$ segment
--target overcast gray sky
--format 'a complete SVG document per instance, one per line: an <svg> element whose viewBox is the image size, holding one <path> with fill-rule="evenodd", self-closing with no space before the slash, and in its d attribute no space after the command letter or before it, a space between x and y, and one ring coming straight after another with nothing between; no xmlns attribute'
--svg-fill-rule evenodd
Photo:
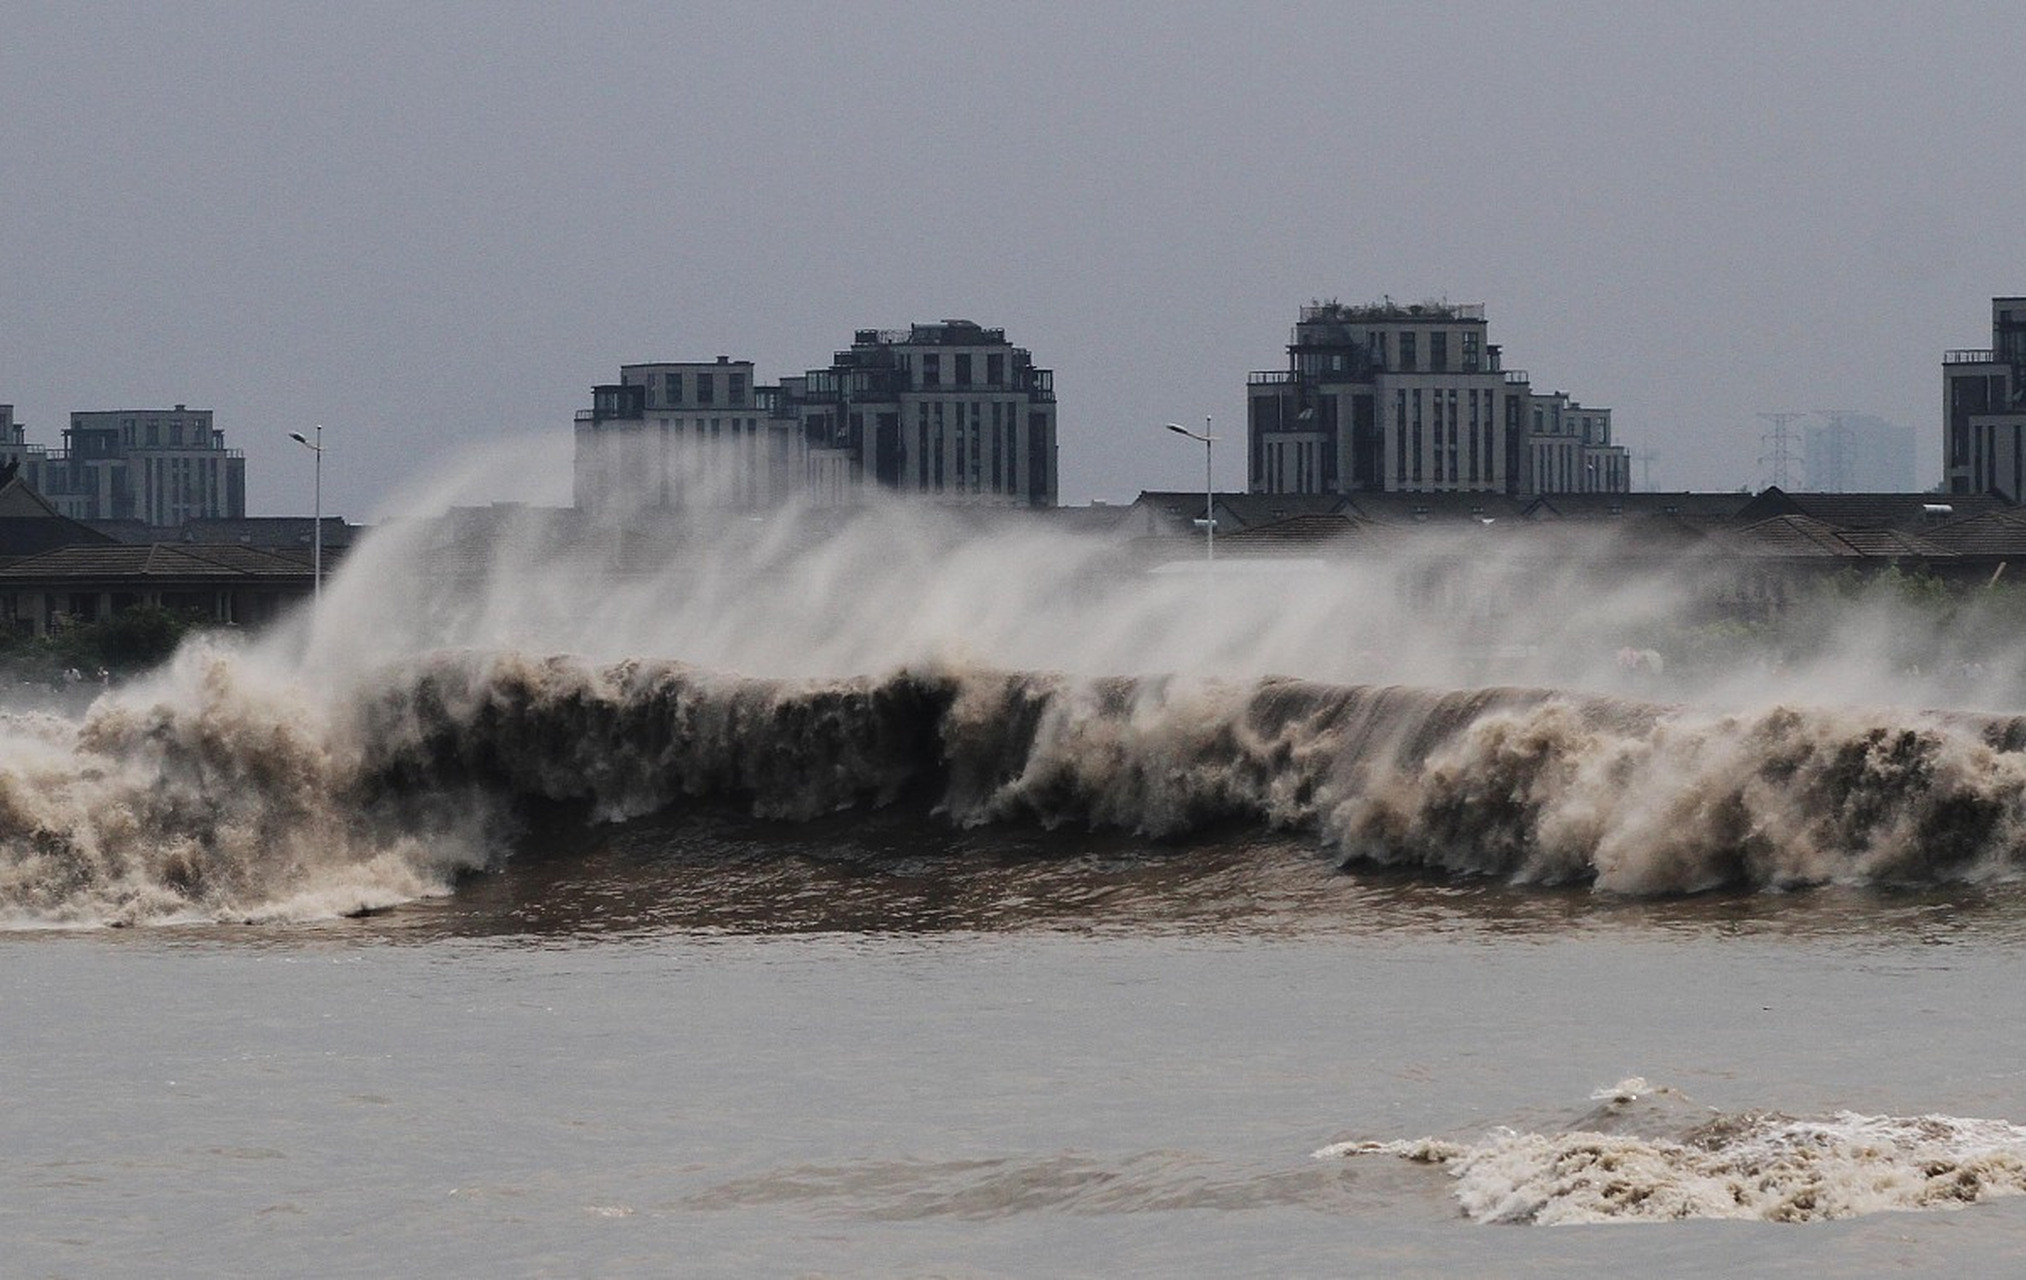
<svg viewBox="0 0 2026 1280"><path fill-rule="evenodd" d="M756 360L763 381L824 364L855 330L956 316L1000 326L1057 374L1065 503L1200 484L1200 455L1158 425L1210 416L1239 436L1247 371L1280 367L1295 310L1311 298L1482 301L1509 367L1616 412L1620 439L1654 460L1656 488L1757 485L1764 410L1854 409L1920 428L1922 482L1939 476L1940 353L1988 343L1988 297L2026 291L2025 5L2015 3L991 4L28 3L0 0L0 166L8 196L0 258L0 398L53 446L70 410L186 404L215 408L230 445L246 450L253 512L308 511L310 470L285 433L327 424L327 509L369 517L413 474L503 434L566 444L573 412L624 362L728 355ZM565 448L494 495L567 502ZM1219 453L1219 486L1243 486L1241 451Z"/></svg>

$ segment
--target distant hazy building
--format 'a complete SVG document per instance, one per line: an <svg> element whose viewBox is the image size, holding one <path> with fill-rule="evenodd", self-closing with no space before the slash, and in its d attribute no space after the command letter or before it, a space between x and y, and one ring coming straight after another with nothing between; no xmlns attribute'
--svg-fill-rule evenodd
<svg viewBox="0 0 2026 1280"><path fill-rule="evenodd" d="M1248 380L1248 478L1254 493L1469 492L1528 494L1559 492L1627 492L1630 462L1624 449L1612 443L1609 410L1586 408L1560 392L1535 396L1526 373L1503 370L1499 346L1489 343L1483 307L1435 302L1403 305L1387 300L1374 304L1316 303L1302 309L1288 347L1288 369L1253 373Z"/></svg>
<svg viewBox="0 0 2026 1280"><path fill-rule="evenodd" d="M2017 504L2026 496L2026 296L1993 297L1991 348L1947 351L1943 358L1945 478L1950 494L1996 493Z"/></svg>
<svg viewBox="0 0 2026 1280"><path fill-rule="evenodd" d="M593 387L593 407L576 414L575 493L579 508L763 506L798 494L824 504L853 503L868 486L974 505L1053 506L1057 498L1056 410L1051 371L1034 367L1029 351L1008 344L1004 332L959 319L896 331L858 330L849 349L835 353L832 364L769 386L755 385L750 361L623 365L619 383Z"/></svg>
<svg viewBox="0 0 2026 1280"><path fill-rule="evenodd" d="M1823 423L1803 428L1803 489L1821 493L1906 493L1917 488L1915 431L1875 415L1841 411L1823 412Z"/></svg>
<svg viewBox="0 0 2026 1280"><path fill-rule="evenodd" d="M36 459L38 465L23 468L29 483L63 515L80 520L134 520L158 527L174 527L196 518L242 518L245 514L245 472L242 452L225 447L223 433L213 425L213 411L177 405L169 409L133 409L71 413L62 450Z"/></svg>
<svg viewBox="0 0 2026 1280"><path fill-rule="evenodd" d="M800 487L800 446L794 421L775 416L776 390L754 386L752 362L719 357L713 362L661 362L622 366L619 383L594 386L592 409L577 412L573 479L576 505L585 509L711 505L750 508L773 502Z"/></svg>

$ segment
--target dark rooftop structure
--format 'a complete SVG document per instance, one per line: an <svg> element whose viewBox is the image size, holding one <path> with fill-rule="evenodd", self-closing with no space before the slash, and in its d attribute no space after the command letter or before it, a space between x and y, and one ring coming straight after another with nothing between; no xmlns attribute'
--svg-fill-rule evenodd
<svg viewBox="0 0 2026 1280"><path fill-rule="evenodd" d="M67 546L101 544L113 541L109 536L61 514L45 499L20 478L17 466L0 466L0 565Z"/></svg>

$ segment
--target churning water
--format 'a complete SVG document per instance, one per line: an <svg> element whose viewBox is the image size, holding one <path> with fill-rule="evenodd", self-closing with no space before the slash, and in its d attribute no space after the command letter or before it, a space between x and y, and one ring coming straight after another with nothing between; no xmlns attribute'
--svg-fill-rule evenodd
<svg viewBox="0 0 2026 1280"><path fill-rule="evenodd" d="M2026 938L2026 739L2010 652L1979 652L1985 686L1965 690L1961 654L1905 652L1924 620L1857 601L1810 651L1715 667L1626 668L1612 653L1694 634L1695 582L1595 580L1463 546L1349 566L1161 573L1117 545L965 528L899 508L836 524L786 514L709 541L676 529L644 556L635 533L559 539L528 515L461 540L452 524L392 526L360 549L314 619L253 644L206 642L78 715L0 715L0 911L6 919L7 1238L23 1273L752 1273L1346 1273L1975 1268L2026 1244L2026 1103L2013 980Z"/></svg>

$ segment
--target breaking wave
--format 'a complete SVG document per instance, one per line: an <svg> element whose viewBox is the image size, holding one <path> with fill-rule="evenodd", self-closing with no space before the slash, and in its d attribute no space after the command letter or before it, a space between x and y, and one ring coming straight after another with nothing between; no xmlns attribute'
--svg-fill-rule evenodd
<svg viewBox="0 0 2026 1280"><path fill-rule="evenodd" d="M1169 840L1236 823L1297 834L1345 861L1643 895L1836 883L1908 885L2014 877L2026 848L2026 721L1782 706L1728 713L1537 689L1445 690L1324 684L1293 679L1091 678L929 664L858 678L752 678L665 660L592 661L511 651L445 650L389 664L345 692L316 696L233 648L195 646L155 683L103 696L80 722L27 714L0 718L0 911L17 921L71 922L324 916L441 892L510 849L518 823L540 808L618 822L705 801L788 822L848 810L912 803L959 827L1000 823L1121 830Z"/></svg>
<svg viewBox="0 0 2026 1280"><path fill-rule="evenodd" d="M2001 1121L1944 1116L1894 1117L1840 1112L1824 1117L1795 1117L1772 1112L1694 1114L1678 1093L1634 1078L1615 1087L1600 1107L1568 1131L1547 1133L1497 1129L1474 1143L1427 1140L1337 1143L1313 1153L1319 1158L1390 1156L1441 1166L1456 1180L1454 1195L1467 1215L1478 1222L1552 1225L1715 1218L1795 1223L1837 1219L1884 1211L1952 1208L2026 1193L2026 1129Z"/></svg>

